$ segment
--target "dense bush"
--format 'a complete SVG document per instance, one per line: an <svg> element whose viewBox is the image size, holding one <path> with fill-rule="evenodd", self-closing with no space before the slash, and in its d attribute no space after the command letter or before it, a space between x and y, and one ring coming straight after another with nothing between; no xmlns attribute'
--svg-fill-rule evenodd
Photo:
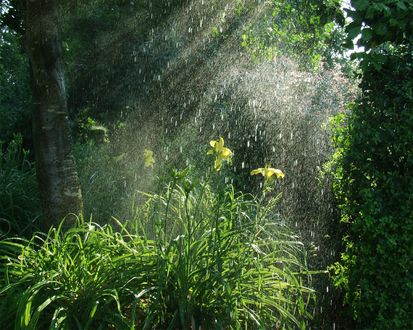
<svg viewBox="0 0 413 330"><path fill-rule="evenodd" d="M335 173L335 191L339 200L342 220L347 227L346 250L340 263L336 265L336 283L346 289L348 302L360 327L375 329L413 329L412 313L413 309L413 170L413 81L412 52L395 51L390 48L383 59L379 70L375 63L365 63L364 75L362 85L364 93L351 107L349 114L336 121L336 130L335 143L337 148L336 159L338 166Z"/></svg>
<svg viewBox="0 0 413 330"><path fill-rule="evenodd" d="M352 55L361 59L360 63L362 96L351 106L349 114L336 121L336 132L334 140L337 150L334 160L336 164L334 189L338 199L342 221L347 229L344 238L346 249L339 262L335 266L335 280L337 285L343 287L357 327L365 329L413 329L413 240L413 150L413 39L412 30L413 2L403 0L354 0L350 2L353 7L348 13L352 20L347 27L349 45L353 46L353 38L359 35L358 44L366 49Z"/></svg>
<svg viewBox="0 0 413 330"><path fill-rule="evenodd" d="M53 229L47 234L37 234L31 240L11 239L1 241L0 284L0 324L3 329L16 328L20 329L75 328L89 329L114 327L118 329L145 328L227 328L304 328L308 315L306 307L313 294L308 287L308 272L306 268L302 245L271 211L278 197L255 197L234 192L232 185L215 194L208 183L200 179L190 178L187 171L174 172L172 180L161 194L145 194L147 202L135 211L135 218L125 225L118 224L102 226L92 223L81 223L64 233L59 229Z"/></svg>

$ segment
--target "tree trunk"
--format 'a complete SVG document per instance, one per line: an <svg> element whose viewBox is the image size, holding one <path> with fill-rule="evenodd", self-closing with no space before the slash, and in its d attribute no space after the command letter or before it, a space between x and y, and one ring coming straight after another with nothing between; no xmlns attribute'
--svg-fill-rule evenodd
<svg viewBox="0 0 413 330"><path fill-rule="evenodd" d="M26 0L26 50L29 56L31 68L31 83L33 103L33 131L37 173L44 217L41 223L41 227L46 230L54 225L58 225L61 220L67 216L65 226L72 225L76 215L80 214L82 210L82 199L79 181L74 158L72 152L72 144L69 127L67 105L61 48L58 30L58 0Z"/></svg>

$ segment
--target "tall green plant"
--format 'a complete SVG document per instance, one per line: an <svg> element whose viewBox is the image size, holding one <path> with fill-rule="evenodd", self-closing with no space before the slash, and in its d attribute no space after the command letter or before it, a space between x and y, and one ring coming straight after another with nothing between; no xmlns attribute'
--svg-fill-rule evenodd
<svg viewBox="0 0 413 330"><path fill-rule="evenodd" d="M306 308L313 291L306 286L306 268L302 258L303 246L276 217L271 217L271 209L278 198L273 198L268 201L269 206L264 207L259 200L252 196L236 193L229 184L225 190L214 193L209 185L204 182L194 184L186 178L179 179L179 174L162 195L150 195L142 219L152 218L151 223L157 224L154 230L157 244L157 270L155 280L155 293L146 322L161 328L188 328L192 327L213 328L239 328L243 327L268 328L276 325L289 328L294 327L305 328L305 322L309 315Z"/></svg>

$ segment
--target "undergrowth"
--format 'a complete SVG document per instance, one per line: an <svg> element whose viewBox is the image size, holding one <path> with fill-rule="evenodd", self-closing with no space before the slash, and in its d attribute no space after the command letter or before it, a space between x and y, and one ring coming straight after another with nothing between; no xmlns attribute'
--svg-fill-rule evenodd
<svg viewBox="0 0 413 330"><path fill-rule="evenodd" d="M308 318L307 307L314 295L309 285L310 273L306 267L303 245L272 211L280 196L272 196L272 190L267 183L261 196L254 196L236 192L231 184L216 192L208 182L212 171L203 178L192 177L188 168L182 171L174 171L171 179L160 193L142 193L145 203L136 207L134 217L124 224L118 221L103 226L80 219L74 228L64 231L60 228L53 228L46 234L37 233L31 239L9 238L0 242L0 322L2 329L182 329L260 329L273 328L280 329L305 328Z"/></svg>
<svg viewBox="0 0 413 330"><path fill-rule="evenodd" d="M38 193L38 189L34 164L29 160L29 152L23 149L22 144L22 135L16 135L6 148L0 140L0 238L6 235L10 235L18 233L21 235L31 235L36 227L36 220L40 213L40 203Z"/></svg>

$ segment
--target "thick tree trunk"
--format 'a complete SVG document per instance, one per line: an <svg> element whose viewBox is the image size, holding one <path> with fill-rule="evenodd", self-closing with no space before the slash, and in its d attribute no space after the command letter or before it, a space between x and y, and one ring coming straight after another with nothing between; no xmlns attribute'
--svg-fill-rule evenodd
<svg viewBox="0 0 413 330"><path fill-rule="evenodd" d="M26 0L26 49L30 59L32 83L33 111L33 130L37 173L43 210L42 229L48 229L53 225L57 225L67 214L79 214L82 210L82 200L80 186L74 158L72 154L72 145L69 127L64 76L61 52L61 46L58 31L58 15L57 0ZM66 218L66 225L70 225L75 217L71 215Z"/></svg>

